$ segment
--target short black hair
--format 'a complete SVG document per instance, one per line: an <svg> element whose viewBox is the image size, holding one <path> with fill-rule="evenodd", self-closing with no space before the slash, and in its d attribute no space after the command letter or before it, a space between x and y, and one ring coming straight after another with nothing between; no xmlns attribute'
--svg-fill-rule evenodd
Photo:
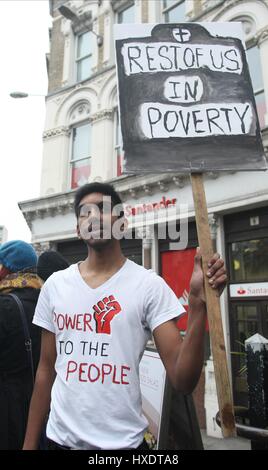
<svg viewBox="0 0 268 470"><path fill-rule="evenodd" d="M80 210L80 201L86 196L93 193L99 193L111 197L111 199L113 206L120 205L122 206L122 210L120 210L119 217L120 218L124 216L124 212L123 207L122 200L121 198L112 185L104 183L95 182L89 183L82 186L76 191L75 195L74 204L74 208L77 219L78 219Z"/></svg>

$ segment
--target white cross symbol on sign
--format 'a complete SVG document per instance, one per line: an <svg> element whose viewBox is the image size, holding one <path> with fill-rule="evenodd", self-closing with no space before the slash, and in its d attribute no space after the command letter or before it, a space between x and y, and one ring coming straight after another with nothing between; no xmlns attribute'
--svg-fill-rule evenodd
<svg viewBox="0 0 268 470"><path fill-rule="evenodd" d="M187 42L190 40L191 34L189 30L181 28L174 28L172 32L174 37L177 41L182 43Z"/></svg>

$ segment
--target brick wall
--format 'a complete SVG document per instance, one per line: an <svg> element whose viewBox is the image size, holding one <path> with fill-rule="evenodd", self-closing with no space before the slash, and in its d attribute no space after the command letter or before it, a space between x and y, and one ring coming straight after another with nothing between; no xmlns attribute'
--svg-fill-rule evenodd
<svg viewBox="0 0 268 470"><path fill-rule="evenodd" d="M103 14L98 16L98 29L99 27L98 34L103 37L104 37L104 19L105 15ZM103 45L100 47L98 47L98 69L99 71L102 67L103 65ZM97 41L97 38L96 39Z"/></svg>
<svg viewBox="0 0 268 470"><path fill-rule="evenodd" d="M61 20L60 18L54 21L53 26L51 33L51 48L49 66L49 78L48 91L51 92L61 87L62 81L63 66L64 54L64 36L61 31Z"/></svg>

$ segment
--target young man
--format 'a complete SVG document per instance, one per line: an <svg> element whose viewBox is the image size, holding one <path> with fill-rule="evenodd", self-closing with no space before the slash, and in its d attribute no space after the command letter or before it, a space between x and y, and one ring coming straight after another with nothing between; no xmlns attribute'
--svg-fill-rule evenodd
<svg viewBox="0 0 268 470"><path fill-rule="evenodd" d="M30 410L24 449L36 449L41 428L51 406L47 429L47 435L50 440L52 449L143 449L143 435L148 423L142 414L139 378L139 362L152 331L160 355L173 385L185 394L191 393L198 381L203 363L203 349L206 315L200 254L196 255L190 290L188 331L182 342L175 320L184 311L178 299L162 278L125 258L121 251L120 242L113 233L109 235L109 225L119 233L123 228L124 221L121 199L111 185L92 183L84 186L77 191L75 201L78 237L84 240L88 248L88 256L85 260L51 276L43 287L35 313L34 323L43 328L41 354ZM212 287L221 292L226 284L226 274L223 261L215 254L209 266ZM120 205L119 215L114 215L105 206L109 196L113 207Z"/></svg>

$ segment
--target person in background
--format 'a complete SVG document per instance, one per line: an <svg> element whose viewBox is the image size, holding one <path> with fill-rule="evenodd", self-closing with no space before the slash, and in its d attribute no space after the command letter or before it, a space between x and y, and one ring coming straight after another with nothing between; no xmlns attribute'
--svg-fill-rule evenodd
<svg viewBox="0 0 268 470"><path fill-rule="evenodd" d="M68 268L69 264L67 260L57 251L50 250L44 252L39 256L37 264L37 273L40 278L45 282L54 272L60 271Z"/></svg>
<svg viewBox="0 0 268 470"><path fill-rule="evenodd" d="M35 373L39 361L41 329L32 323L33 315L40 291L43 283L36 273L37 256L32 246L24 241L15 240L4 243L0 248L0 450L12 450L21 449L23 443L27 421L28 410L33 388L33 372ZM19 308L15 300L9 294L16 295L22 303L32 343L33 370L30 365L28 354L26 350L24 328Z"/></svg>

